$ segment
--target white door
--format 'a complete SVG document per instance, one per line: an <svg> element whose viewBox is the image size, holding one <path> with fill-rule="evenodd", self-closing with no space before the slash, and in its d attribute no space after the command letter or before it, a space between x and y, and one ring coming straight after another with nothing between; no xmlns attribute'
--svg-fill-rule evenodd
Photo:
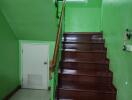
<svg viewBox="0 0 132 100"><path fill-rule="evenodd" d="M23 51L22 56L22 86L23 88L40 89L48 89L48 70L49 72L48 67L48 56L49 46L44 44L36 44L26 43L22 45L22 53Z"/></svg>

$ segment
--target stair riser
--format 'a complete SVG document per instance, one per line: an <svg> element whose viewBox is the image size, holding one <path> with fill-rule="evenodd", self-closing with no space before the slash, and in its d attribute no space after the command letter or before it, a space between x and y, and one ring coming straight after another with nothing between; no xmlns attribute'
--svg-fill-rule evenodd
<svg viewBox="0 0 132 100"><path fill-rule="evenodd" d="M106 59L106 52L102 53L97 53L99 52L95 53L97 52L91 53L93 52L86 52L88 53L84 52L62 52L62 59L64 59L71 60L69 59L76 61L74 60L81 61L92 61L90 62L96 61L101 62L106 61L107 57Z"/></svg>
<svg viewBox="0 0 132 100"><path fill-rule="evenodd" d="M106 42L102 39L91 39L83 38L75 39L67 38L63 38L63 43L71 42L75 42L86 43L104 43Z"/></svg>
<svg viewBox="0 0 132 100"><path fill-rule="evenodd" d="M105 49L104 44L76 44L70 43L68 44L63 44L63 49L74 49L79 50L88 51L101 50L105 50L106 52L106 47Z"/></svg>
<svg viewBox="0 0 132 100"><path fill-rule="evenodd" d="M65 62L61 62L60 65L62 68L70 69L83 70L92 70L105 71L109 70L109 65L107 64L101 64L87 63L79 63Z"/></svg>
<svg viewBox="0 0 132 100"><path fill-rule="evenodd" d="M90 39L95 40L99 40L103 38L103 35L101 34L81 34L83 35L79 34L65 34L63 35L65 39L73 39L71 40L75 39L73 40L83 39L92 40Z"/></svg>
<svg viewBox="0 0 132 100"><path fill-rule="evenodd" d="M73 82L80 82L91 83L95 84L93 83L103 84L105 86L111 85L112 81L112 77L102 77L94 76L80 75L68 75L64 74L66 75L62 74L64 75L58 75L60 76L59 79L61 80Z"/></svg>
<svg viewBox="0 0 132 100"><path fill-rule="evenodd" d="M115 94L109 93L101 93L91 92L83 91L69 90L60 89L59 88L58 93L59 98L71 99L78 100L116 100L116 98Z"/></svg>

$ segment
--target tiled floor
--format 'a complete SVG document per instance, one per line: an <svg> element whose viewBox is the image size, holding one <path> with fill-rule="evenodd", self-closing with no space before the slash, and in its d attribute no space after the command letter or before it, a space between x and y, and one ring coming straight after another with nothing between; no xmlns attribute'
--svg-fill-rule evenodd
<svg viewBox="0 0 132 100"><path fill-rule="evenodd" d="M49 100L50 98L50 92L45 90L38 90L26 89L22 89L18 91L10 100Z"/></svg>

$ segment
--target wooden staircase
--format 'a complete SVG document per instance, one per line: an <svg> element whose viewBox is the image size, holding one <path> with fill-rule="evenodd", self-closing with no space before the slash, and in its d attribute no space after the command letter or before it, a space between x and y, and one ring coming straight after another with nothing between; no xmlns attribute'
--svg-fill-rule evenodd
<svg viewBox="0 0 132 100"><path fill-rule="evenodd" d="M109 69L109 59L107 59L107 50L104 45L105 44L105 40L103 38L103 34L99 32L94 32L90 33L90 32L85 33L81 33L77 32L79 33L64 33L63 40L62 58L60 62L59 79L57 91L56 95L56 99L59 100L116 100L116 90L112 83L113 75L113 74Z"/></svg>

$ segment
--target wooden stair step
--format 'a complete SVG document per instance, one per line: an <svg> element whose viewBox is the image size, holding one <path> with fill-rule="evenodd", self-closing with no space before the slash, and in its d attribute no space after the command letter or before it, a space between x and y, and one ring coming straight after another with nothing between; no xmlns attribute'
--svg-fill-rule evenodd
<svg viewBox="0 0 132 100"><path fill-rule="evenodd" d="M72 83L74 82L65 81L61 81L60 83L59 81L59 87L57 88L62 89L71 90L80 91L84 91L98 93L98 92L101 93L116 93L116 89L115 88L112 84L109 86L104 86L100 84L95 84L97 83L93 84L89 83L78 82L74 83L76 82Z"/></svg>
<svg viewBox="0 0 132 100"><path fill-rule="evenodd" d="M69 69L82 70L91 70L100 71L104 71L109 69L109 64L107 63L97 63L83 62L65 62L61 61L60 64L60 68L64 69L65 68Z"/></svg>
<svg viewBox="0 0 132 100"><path fill-rule="evenodd" d="M89 52L93 53L95 52L96 53L104 53L105 52L106 54L106 50L84 50L72 49L62 49L63 52L66 52L64 51L69 52L79 52L77 53L81 52L88 53L86 52L91 53Z"/></svg>
<svg viewBox="0 0 132 100"><path fill-rule="evenodd" d="M70 60L66 60L62 59L61 61L64 63L84 63L97 64L109 64L109 59L106 60L101 62L97 61L93 61L95 62L91 61L92 62L88 61L80 61Z"/></svg>
<svg viewBox="0 0 132 100"><path fill-rule="evenodd" d="M101 54L105 56L106 56L106 51L102 50L89 51L83 50L79 50L73 51L68 49L67 51L67 49L63 49L62 52L62 53L66 53L75 54L73 53L78 54L90 54L88 53L97 54Z"/></svg>
<svg viewBox="0 0 132 100"><path fill-rule="evenodd" d="M107 60L106 56L106 52L102 51L97 51L99 52L94 51L96 52L92 51L62 51L62 59L68 60L72 60L87 61L106 61Z"/></svg>
<svg viewBox="0 0 132 100"><path fill-rule="evenodd" d="M91 43L83 44L85 43L81 44L77 44L72 42L73 43L63 43L62 47L63 46L62 48L65 49L73 49L82 50L89 51L92 50L90 51L95 50L108 50L104 47L104 43Z"/></svg>
<svg viewBox="0 0 132 100"><path fill-rule="evenodd" d="M62 51L69 51L74 52L78 52L85 51L83 52L87 51L85 52L92 52L90 51L95 52L107 52L107 49L101 50L86 50L88 51L84 50L74 49L62 49Z"/></svg>
<svg viewBox="0 0 132 100"><path fill-rule="evenodd" d="M79 82L92 83L93 84L94 83L101 84L105 86L111 85L112 83L112 76L113 76L111 72L96 72L98 73L92 72L86 72L88 73L84 72L86 73L82 72L74 72L76 73L72 72L69 71L69 73L65 71L65 73L62 69L62 72L59 73L59 80L63 80L73 82Z"/></svg>
<svg viewBox="0 0 132 100"><path fill-rule="evenodd" d="M116 100L116 94L112 93L98 93L100 92L96 93L94 92L82 91L72 90L60 88L58 91L57 97L59 98L56 100Z"/></svg>
<svg viewBox="0 0 132 100"><path fill-rule="evenodd" d="M105 42L105 40L101 39L103 40L90 40L86 39L74 40L66 39L62 39L62 43L64 44L68 43L67 44L73 43L80 44L102 44L100 43L104 44Z"/></svg>
<svg viewBox="0 0 132 100"><path fill-rule="evenodd" d="M85 34L86 35L97 35L95 34L99 35L97 34L102 35L104 34L101 32L65 32L62 34L66 35L64 34L70 34L81 35Z"/></svg>
<svg viewBox="0 0 132 100"><path fill-rule="evenodd" d="M90 59L90 57L86 58L85 58L71 57L72 58L68 57L70 58L63 56L62 59L63 57L63 61L68 62L93 62L93 63L97 61L99 62L103 62L101 63L109 61L109 59L105 58L104 59L94 58L91 57Z"/></svg>
<svg viewBox="0 0 132 100"><path fill-rule="evenodd" d="M66 91L60 90L62 91L57 94L59 94L56 100L116 100L116 95L114 94L94 94L96 93L92 94L94 93L82 92L71 91L65 90Z"/></svg>
<svg viewBox="0 0 132 100"><path fill-rule="evenodd" d="M100 43L100 45L105 43L101 41L97 42L93 41L95 42L89 41L75 41L77 42L71 41L62 41L63 44L77 44L77 45L81 44L82 45L83 44L88 45L92 44L95 45L99 45Z"/></svg>
<svg viewBox="0 0 132 100"><path fill-rule="evenodd" d="M63 82L65 83L61 82L60 81L58 89L57 94L58 99L62 99L77 100L116 100L116 90L114 86L113 85L105 87L101 86L101 87L98 85L99 86L91 84L79 83L75 83Z"/></svg>
<svg viewBox="0 0 132 100"><path fill-rule="evenodd" d="M62 91L58 92L58 96L56 100L116 100L116 95L114 94L99 94L98 92L98 94L85 92L80 91L82 92L73 91L65 90L60 90Z"/></svg>
<svg viewBox="0 0 132 100"><path fill-rule="evenodd" d="M109 64L109 59L107 59L104 61L82 61L74 59L62 59L61 62L66 63L83 63L96 64Z"/></svg>
<svg viewBox="0 0 132 100"><path fill-rule="evenodd" d="M76 40L81 38L86 39L100 40L104 39L103 38L103 34L99 32L91 32L93 33L89 32L80 32L82 33L78 32L73 32L75 33L71 32L73 33L65 33L63 34L64 38L67 38Z"/></svg>
<svg viewBox="0 0 132 100"><path fill-rule="evenodd" d="M85 76L85 75L88 76L96 76L94 77L99 76L108 77L112 77L112 72L108 70L104 71L106 72L102 71L93 71L89 70L91 71L85 70L81 71L83 70L75 70L67 69L63 69L62 73L60 74L71 75L78 75L82 76L80 75Z"/></svg>

